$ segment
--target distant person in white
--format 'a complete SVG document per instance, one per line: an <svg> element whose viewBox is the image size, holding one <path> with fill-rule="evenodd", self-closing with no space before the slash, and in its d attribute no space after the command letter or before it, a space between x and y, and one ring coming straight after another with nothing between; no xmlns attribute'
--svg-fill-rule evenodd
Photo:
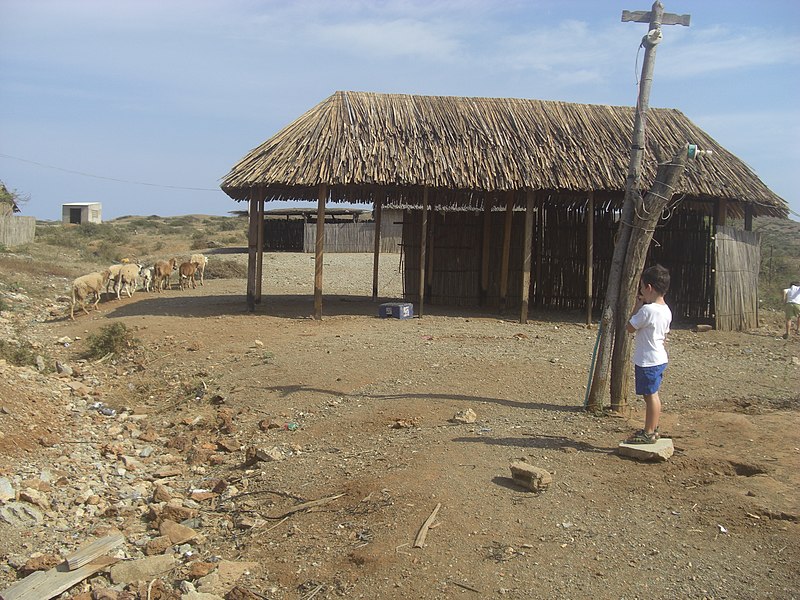
<svg viewBox="0 0 800 600"><path fill-rule="evenodd" d="M786 318L784 340L789 338L791 322L795 319L795 331L800 333L800 282L795 281L790 284L789 288L783 290L784 309Z"/></svg>

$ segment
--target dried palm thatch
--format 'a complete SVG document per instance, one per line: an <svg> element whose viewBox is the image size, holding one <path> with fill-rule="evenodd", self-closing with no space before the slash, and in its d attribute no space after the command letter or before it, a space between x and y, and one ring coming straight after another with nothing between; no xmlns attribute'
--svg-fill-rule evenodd
<svg viewBox="0 0 800 600"><path fill-rule="evenodd" d="M338 91L246 155L224 178L221 188L235 200L250 199L257 189L268 200L316 200L320 183L329 185L331 201L371 201L377 198L416 204L424 185L435 190L439 206L481 206L486 195L506 190L541 190L566 199L592 191L621 199L628 167L630 141L634 115L634 108L522 99L421 96ZM691 201L720 199L754 204L754 215L787 216L787 203L770 190L749 168L676 109L650 109L647 121L647 147L642 183L647 186L655 174L657 147L669 154L689 141L714 152L713 157L691 163L678 191Z"/></svg>

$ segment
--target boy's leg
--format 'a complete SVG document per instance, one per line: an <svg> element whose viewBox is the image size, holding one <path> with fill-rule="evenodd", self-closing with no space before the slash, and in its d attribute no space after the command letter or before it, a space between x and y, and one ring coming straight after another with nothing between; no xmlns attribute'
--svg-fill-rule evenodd
<svg viewBox="0 0 800 600"><path fill-rule="evenodd" d="M645 394L644 398L646 405L646 410L644 431L649 434L651 434L655 431L659 424L661 409L661 404L658 392L651 394Z"/></svg>

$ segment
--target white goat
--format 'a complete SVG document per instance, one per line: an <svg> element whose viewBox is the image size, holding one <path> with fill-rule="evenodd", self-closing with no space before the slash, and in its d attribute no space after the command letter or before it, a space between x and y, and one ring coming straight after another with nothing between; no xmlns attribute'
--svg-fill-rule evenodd
<svg viewBox="0 0 800 600"><path fill-rule="evenodd" d="M142 286L143 291L152 291L153 287L154 271L153 267L146 267L142 266L140 269L139 276L141 280Z"/></svg>
<svg viewBox="0 0 800 600"><path fill-rule="evenodd" d="M109 288L112 284L114 286L114 290L116 293L116 280L120 270L125 264L114 264L107 268L110 274L108 281L106 283L106 293L109 293Z"/></svg>
<svg viewBox="0 0 800 600"><path fill-rule="evenodd" d="M204 271L209 259L205 255L201 254L192 254L189 262L197 264L197 272L200 277L200 285L204 285Z"/></svg>
<svg viewBox="0 0 800 600"><path fill-rule="evenodd" d="M130 299L138 284L138 278L142 266L138 264L124 264L114 279L114 286L119 300L121 296L121 292L124 286Z"/></svg>
<svg viewBox="0 0 800 600"><path fill-rule="evenodd" d="M71 319L74 320L74 309L77 302L80 301L82 310L88 315L88 311L86 308L86 301L90 296L94 296L94 308L97 309L103 287L109 281L110 271L107 269L101 272L94 272L77 278L73 281L72 288L72 300L70 312Z"/></svg>

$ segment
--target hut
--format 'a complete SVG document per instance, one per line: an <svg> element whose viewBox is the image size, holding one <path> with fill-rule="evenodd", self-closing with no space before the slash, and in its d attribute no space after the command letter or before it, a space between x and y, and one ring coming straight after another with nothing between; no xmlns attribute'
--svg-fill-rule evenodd
<svg viewBox="0 0 800 600"><path fill-rule="evenodd" d="M277 200L318 200L316 250L320 257L324 247L324 210L327 202L372 202L377 222L384 206L404 206L405 297L417 301L419 315L426 299L443 304L482 304L507 309L516 304L527 308L529 297L539 306L582 309L590 320L592 309L601 304L624 193L634 108L525 99L445 97L338 91L249 153L225 175L221 187L232 199L250 202L250 251L247 298L251 311L260 300L264 203ZM789 207L744 164L676 109L649 109L643 182L652 181L660 148L670 154L690 142L713 152L713 159L689 162L658 233L651 255L673 269L675 286L671 300L679 317L706 318L725 329L749 327L755 318L758 238L751 230L753 218L764 215L786 217ZM322 317L322 261L318 259L315 277L315 315ZM729 217L743 218L744 232L727 227ZM373 296L377 295L377 271L373 278Z"/></svg>
<svg viewBox="0 0 800 600"><path fill-rule="evenodd" d="M72 203L66 203L62 204L62 223L67 224L102 223L102 205L98 202L76 202Z"/></svg>

